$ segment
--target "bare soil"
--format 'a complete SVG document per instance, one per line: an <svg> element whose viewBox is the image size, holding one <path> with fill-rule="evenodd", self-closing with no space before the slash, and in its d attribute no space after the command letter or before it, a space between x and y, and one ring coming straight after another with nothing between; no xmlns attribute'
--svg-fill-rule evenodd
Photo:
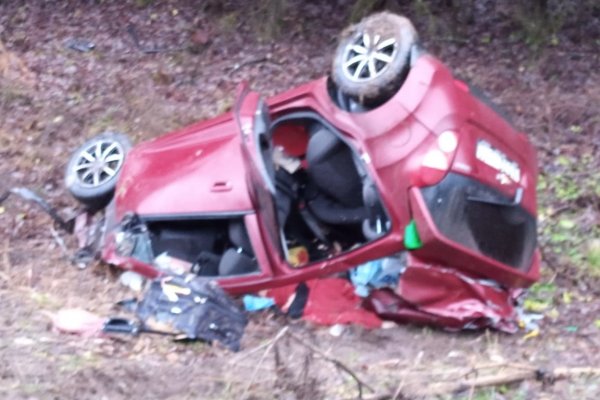
<svg viewBox="0 0 600 400"><path fill-rule="evenodd" d="M0 1L0 189L23 185L36 190L66 215L74 215L77 205L64 190L62 176L69 152L86 139L108 128L128 132L137 142L225 111L231 106L236 85L244 79L267 96L328 73L337 35L347 24L352 2L289 1L276 39L269 38L263 24L271 18L266 9L251 2L137 1ZM289 331L345 364L379 394L393 394L400 385L397 398L437 398L426 391L435 382L473 377L475 365L495 369L509 361L546 369L600 365L600 294L591 249L597 245L600 218L600 117L600 34L599 16L589 15L565 24L550 43L532 50L516 21L486 1L474 1L474 21L462 25L441 13L427 13L406 3L397 7L413 20L427 49L447 62L457 74L483 88L512 115L516 126L529 134L539 151L540 173L545 184L540 191L540 239L544 252L543 282L553 289L546 293L539 289L534 295L542 298L545 317L538 336L508 335L490 331L452 333L415 326L398 326L371 331L348 326L339 338L304 322L289 322ZM101 264L81 271L69 263L55 236L59 234L71 250L75 243L52 228L50 219L35 206L13 197L0 205L0 399L210 399L224 398L285 399L356 398L356 382L333 364L288 335L273 343L273 339L288 322L271 314L254 315L243 339L243 351L236 354L200 343L176 344L165 338L146 336L120 339L71 337L50 331L47 313L66 307L81 307L104 316L114 314L113 303L132 295L117 283L118 273ZM581 376L546 384L530 379L489 389L449 393L438 398L519 399L597 399L600 395L600 377ZM82 53L64 46L68 39L86 39L96 43L93 51ZM139 47L131 37L131 26L139 37ZM374 395L364 387L365 397Z"/></svg>

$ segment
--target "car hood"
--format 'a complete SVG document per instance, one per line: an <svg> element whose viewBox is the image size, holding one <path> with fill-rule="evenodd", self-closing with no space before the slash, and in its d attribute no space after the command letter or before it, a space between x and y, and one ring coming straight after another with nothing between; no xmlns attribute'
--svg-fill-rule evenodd
<svg viewBox="0 0 600 400"><path fill-rule="evenodd" d="M138 145L128 154L116 188L115 196L117 218L121 217L128 212L133 212L142 216L166 217L179 215L184 216L244 212L252 209L246 177L246 166L241 152L240 137L237 126L230 113L216 119L196 124L178 131Z"/></svg>

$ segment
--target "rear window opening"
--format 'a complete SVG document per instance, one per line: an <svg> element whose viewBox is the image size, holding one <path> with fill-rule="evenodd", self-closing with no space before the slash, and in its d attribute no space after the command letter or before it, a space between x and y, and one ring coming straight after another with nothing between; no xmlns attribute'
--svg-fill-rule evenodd
<svg viewBox="0 0 600 400"><path fill-rule="evenodd" d="M495 189L463 175L450 173L437 185L422 188L421 191L433 220L440 232L449 239L477 252L523 272L527 272L537 244L537 233L536 218L519 205L511 205L512 200Z"/></svg>

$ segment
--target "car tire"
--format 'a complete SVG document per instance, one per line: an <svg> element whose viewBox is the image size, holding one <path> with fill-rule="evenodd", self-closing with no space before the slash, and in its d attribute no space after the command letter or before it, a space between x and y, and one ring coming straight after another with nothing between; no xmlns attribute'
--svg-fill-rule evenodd
<svg viewBox="0 0 600 400"><path fill-rule="evenodd" d="M113 196L117 180L124 164L125 158L132 146L131 142L126 135L114 132L106 132L87 141L76 150L69 159L65 172L65 184L71 195L90 210L95 211L102 209L110 202Z"/></svg>
<svg viewBox="0 0 600 400"><path fill-rule="evenodd" d="M365 105L384 102L393 96L401 86L410 65L410 58L411 50L418 40L417 32L409 19L392 13L384 12L367 17L357 24L350 26L343 32L334 56L332 68L332 79L342 93L356 99L361 103Z"/></svg>

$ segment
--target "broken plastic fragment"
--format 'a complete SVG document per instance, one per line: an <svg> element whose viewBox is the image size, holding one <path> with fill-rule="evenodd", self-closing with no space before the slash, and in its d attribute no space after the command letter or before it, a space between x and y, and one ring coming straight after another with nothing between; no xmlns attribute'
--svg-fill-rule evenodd
<svg viewBox="0 0 600 400"><path fill-rule="evenodd" d="M334 324L329 330L329 334L334 337L340 337L343 333L345 329L345 325L339 324Z"/></svg>
<svg viewBox="0 0 600 400"><path fill-rule="evenodd" d="M303 246L296 246L288 250L288 255L287 260L291 266L296 267L307 264L310 260L309 259L309 254L307 249Z"/></svg>
<svg viewBox="0 0 600 400"><path fill-rule="evenodd" d="M524 334L523 340L526 340L537 337L539 336L540 332L538 329L535 329L525 335Z"/></svg>
<svg viewBox="0 0 600 400"><path fill-rule="evenodd" d="M87 52L92 51L95 47L95 43L90 40L78 38L71 38L71 39L66 40L65 45L67 48L81 52Z"/></svg>
<svg viewBox="0 0 600 400"><path fill-rule="evenodd" d="M250 312L257 311L269 308L276 304L273 298L265 297L250 295L245 295L243 298L243 302L245 310Z"/></svg>
<svg viewBox="0 0 600 400"><path fill-rule="evenodd" d="M176 274L181 275L190 271L192 266L192 264L186 261L170 256L167 252L163 252L154 259L154 264L162 270L167 272Z"/></svg>
<svg viewBox="0 0 600 400"><path fill-rule="evenodd" d="M89 337L94 336L100 333L104 324L105 319L85 310L76 308L77 309L63 309L55 313L46 312L45 314L51 319L53 328L55 330L62 333L76 334L85 337Z"/></svg>
<svg viewBox="0 0 600 400"><path fill-rule="evenodd" d="M575 333L580 329L576 326L572 325L565 327L565 331L566 331L570 333Z"/></svg>
<svg viewBox="0 0 600 400"><path fill-rule="evenodd" d="M214 282L190 274L185 276L175 275L161 277L152 281L136 309L136 315L143 324L140 332L151 332L175 335L177 339L213 341L218 341L233 351L238 351L240 347L240 340L247 323L247 319L236 303Z"/></svg>
<svg viewBox="0 0 600 400"><path fill-rule="evenodd" d="M531 332L540 329L539 325L539 321L543 320L544 315L536 313L525 312L522 307L516 308L516 310L518 315L519 327L527 332Z"/></svg>
<svg viewBox="0 0 600 400"><path fill-rule="evenodd" d="M125 286L136 292L141 292L145 279L142 275L132 271L126 271L121 274L119 279L120 283Z"/></svg>
<svg viewBox="0 0 600 400"><path fill-rule="evenodd" d="M407 225L405 229L404 242L405 248L409 250L415 250L421 248L423 244L420 238L415 221L411 219L411 222Z"/></svg>
<svg viewBox="0 0 600 400"><path fill-rule="evenodd" d="M371 287L375 288L390 287L396 287L400 274L404 271L406 261L405 252L400 254L375 260L368 261L367 263L362 264L350 271L350 278L355 287L355 293L362 298L368 296Z"/></svg>

